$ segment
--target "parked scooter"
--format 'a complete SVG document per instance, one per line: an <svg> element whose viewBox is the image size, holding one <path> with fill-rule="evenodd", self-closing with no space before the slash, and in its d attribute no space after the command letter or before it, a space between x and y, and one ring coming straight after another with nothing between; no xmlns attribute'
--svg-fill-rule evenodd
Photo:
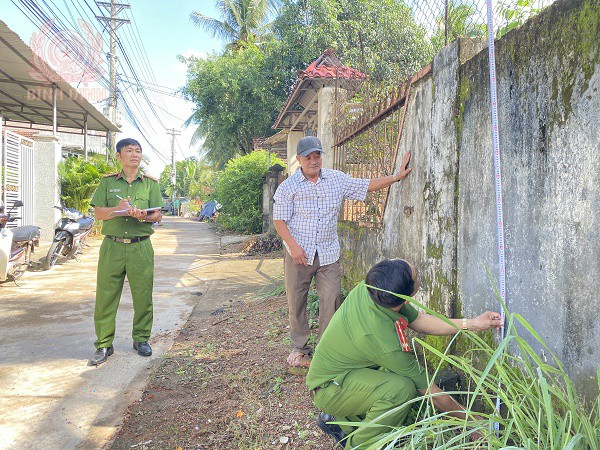
<svg viewBox="0 0 600 450"><path fill-rule="evenodd" d="M9 211L4 214L4 206L0 204L0 282L10 280L16 281L20 278L30 265L30 257L34 250L34 247L39 247L40 229L35 226L23 226L11 228L6 227L9 222L13 222L19 218L12 215L12 211L16 208L23 206L22 201L18 200L13 203Z"/></svg>
<svg viewBox="0 0 600 450"><path fill-rule="evenodd" d="M62 211L63 217L55 224L55 235L43 266L45 270L49 270L57 261L59 257L64 256L70 258L75 258L82 252L85 245L85 240L91 231L95 221L93 217L88 216L73 208L67 208L60 206L53 207Z"/></svg>

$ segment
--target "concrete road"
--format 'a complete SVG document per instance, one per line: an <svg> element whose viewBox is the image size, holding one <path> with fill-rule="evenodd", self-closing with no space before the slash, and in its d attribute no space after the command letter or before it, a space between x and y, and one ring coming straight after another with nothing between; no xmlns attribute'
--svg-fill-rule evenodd
<svg viewBox="0 0 600 450"><path fill-rule="evenodd" d="M151 343L154 353L150 358L139 357L132 349L131 328L133 310L130 292L126 283L117 318L115 354L98 368L86 366L94 350L93 311L96 279L95 274L100 240L93 240L78 261L73 260L60 263L48 271L26 272L16 287L13 282L0 285L0 449L100 449L109 441L122 421L126 407L139 399L148 377L195 307L207 313L231 302L248 299L281 272L281 260L275 259L254 261L221 255L222 239L211 230L209 225L184 219L167 217L152 237L155 253L154 325ZM238 293L231 299L232 291Z"/></svg>

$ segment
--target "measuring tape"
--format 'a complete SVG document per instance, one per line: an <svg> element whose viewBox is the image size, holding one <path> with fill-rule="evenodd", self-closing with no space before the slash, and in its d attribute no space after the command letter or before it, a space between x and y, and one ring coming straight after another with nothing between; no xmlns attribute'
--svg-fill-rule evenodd
<svg viewBox="0 0 600 450"><path fill-rule="evenodd" d="M488 43L489 61L490 89L491 109L492 143L494 158L494 169L496 204L498 256L499 282L499 289L502 301L506 306L505 275L505 252L504 229L502 199L501 169L498 124L496 78L494 36L492 0L486 0L487 10ZM501 316L501 339L504 340L505 330L504 324L505 320L505 313L504 308L501 304L500 312ZM496 400L496 408L499 415L500 413L500 395ZM494 425L495 432L499 432L499 424L497 421Z"/></svg>

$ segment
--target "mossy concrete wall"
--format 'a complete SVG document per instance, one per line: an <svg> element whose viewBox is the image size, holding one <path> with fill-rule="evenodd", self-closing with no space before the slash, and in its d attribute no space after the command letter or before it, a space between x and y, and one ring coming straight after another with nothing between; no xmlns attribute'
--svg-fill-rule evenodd
<svg viewBox="0 0 600 450"><path fill-rule="evenodd" d="M600 3L596 0L559 0L527 23L496 41L496 60L506 248L506 276L509 311L525 316L568 369L577 386L589 397L596 392L595 374L600 362L600 297L600 50ZM491 141L488 58L485 42L457 41L443 49L434 59L432 74L412 87L400 152L411 150L413 172L408 179L392 187L381 230L360 230L344 223L340 227L343 266L349 285L362 278L370 266L383 258L402 257L416 264L424 284L420 300L447 314L473 316L489 309L500 309L486 273L486 267L497 280L497 241L493 159ZM544 349L530 342L545 357Z"/></svg>

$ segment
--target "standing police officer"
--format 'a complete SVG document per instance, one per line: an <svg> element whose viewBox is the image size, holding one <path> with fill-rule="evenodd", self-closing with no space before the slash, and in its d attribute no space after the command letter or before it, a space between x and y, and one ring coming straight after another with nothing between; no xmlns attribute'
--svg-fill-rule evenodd
<svg viewBox="0 0 600 450"><path fill-rule="evenodd" d="M142 161L142 148L138 141L127 138L119 141L116 146L116 156L123 168L121 172L106 175L101 181L91 201L96 219L103 220L102 232L105 236L100 249L97 276L96 302L94 315L95 331L98 339L94 343L96 350L88 365L101 365L113 352L113 345L116 315L123 287L125 275L127 275L132 295L134 308L133 329L132 333L133 347L141 356L150 356L152 351L148 341L152 329L153 315L152 295L154 271L154 251L149 237L153 232L152 223L160 220L162 216L160 210L145 212L147 208L162 207L163 203L157 180L139 171L139 167Z"/></svg>

